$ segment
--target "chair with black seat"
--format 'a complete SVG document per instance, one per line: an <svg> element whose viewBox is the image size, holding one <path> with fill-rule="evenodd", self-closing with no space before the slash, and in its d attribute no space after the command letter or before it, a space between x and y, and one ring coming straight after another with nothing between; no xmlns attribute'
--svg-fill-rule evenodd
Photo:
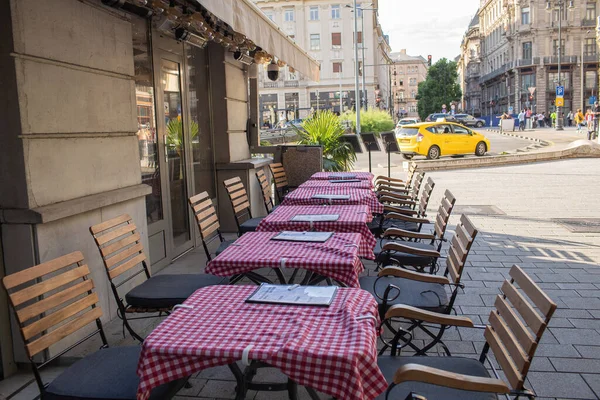
<svg viewBox="0 0 600 400"><path fill-rule="evenodd" d="M478 359L473 358L428 356L398 356L395 344L391 348L391 355L381 356L377 359L379 367L389 383L387 392L377 399L405 399L411 393L430 399L461 400L467 399L480 400L497 399L498 394L505 395L508 400L513 396L532 399L536 397L533 391L525 387L526 378L537 348L557 306L531 278L518 266L514 265L509 272L510 280L505 280L501 287L502 294L497 295L495 302L495 309L490 312L487 326L477 326L467 317L438 314L400 305L391 307L385 318L404 319L410 321L417 320L429 324L480 329L484 330L485 343ZM490 349L501 371L497 370L495 363L490 360L488 355ZM493 378L486 366L486 360L492 372ZM398 343L395 336L393 344Z"/></svg>
<svg viewBox="0 0 600 400"><path fill-rule="evenodd" d="M278 203L282 202L285 196L290 190L289 184L287 178L286 172L282 163L273 163L269 164L270 171L274 181L276 194Z"/></svg>
<svg viewBox="0 0 600 400"><path fill-rule="evenodd" d="M25 347L42 400L109 400L135 400L139 381L136 372L141 350L141 346L109 347L101 321L102 314L98 295L94 290L94 283L90 277L90 271L81 252L77 251L4 277L2 281L14 312ZM42 369L89 339L98 339L98 334L102 344L101 349L76 361L50 382L45 382L41 375ZM182 379L155 388L151 393L150 400L171 399L186 381ZM40 363L36 356L47 351L51 346L56 353ZM31 381L20 388L18 393L30 385Z"/></svg>
<svg viewBox="0 0 600 400"><path fill-rule="evenodd" d="M377 277L373 276L366 276L359 279L361 288L370 292L375 298L378 303L380 316L393 333L397 330L390 325L390 320L384 320L387 311L392 307L399 304L405 305L428 311L444 314L451 314L459 289L463 287L461 280L464 267L470 250L478 232L472 225L467 217L463 215L451 241L446 260L446 266L443 276L410 271L400 267L387 266L380 270ZM442 342L442 337L446 327L442 326L436 333L414 321L410 326L402 328L410 338L416 329L423 331L432 340L422 348L417 347L414 343L408 341L406 345L410 347L419 355L424 354L436 344L440 344L450 356L450 352Z"/></svg>
<svg viewBox="0 0 600 400"><path fill-rule="evenodd" d="M219 239L219 245L215 250L214 255L218 255L226 249L231 244L235 242L232 240L225 240L220 231L220 226L216 210L208 193L205 191L189 198L188 201L196 219L205 252L207 258L207 262L212 260L212 255L209 246L215 239Z"/></svg>
<svg viewBox="0 0 600 400"><path fill-rule="evenodd" d="M258 180L260 185L265 207L267 214L269 214L278 206L275 206L273 201L271 188L271 184L266 175L263 169L256 169L256 176Z"/></svg>
<svg viewBox="0 0 600 400"><path fill-rule="evenodd" d="M240 236L247 232L252 232L256 230L263 217L253 218L251 213L249 199L246 191L240 177L234 177L223 182L229 197L233 210L236 224L238 228L238 236Z"/></svg>
<svg viewBox="0 0 600 400"><path fill-rule="evenodd" d="M387 229L377 243L374 250L378 267L390 264L413 268L422 272L429 264L431 273L436 271L437 260L440 256L440 251L445 240L445 234L450 216L454 207L456 200L450 191L446 190L436 215L432 232L428 233L417 231L412 231L395 227ZM388 213L386 217L395 219L396 223L403 222L421 224L428 224L430 220L399 214ZM470 231L474 229L469 219L463 216L468 223L467 227Z"/></svg>
<svg viewBox="0 0 600 400"><path fill-rule="evenodd" d="M142 342L143 338L131 328L129 320L153 318L157 315L137 317L127 317L131 314L158 314L158 316L168 315L174 306L183 302L198 289L208 286L228 283L227 279L207 274L168 274L152 276L148 267L140 235L137 231L136 226L129 215L124 214L89 228L102 258L105 269L118 309L118 315L122 320L125 327L133 337ZM132 288L122 297L118 289L134 279L139 279L140 275L144 278L143 282Z"/></svg>

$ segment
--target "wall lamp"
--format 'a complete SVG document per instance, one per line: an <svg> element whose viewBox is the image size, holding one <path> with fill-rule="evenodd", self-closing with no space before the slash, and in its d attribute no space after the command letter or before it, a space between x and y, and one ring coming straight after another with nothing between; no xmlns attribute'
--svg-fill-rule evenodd
<svg viewBox="0 0 600 400"><path fill-rule="evenodd" d="M175 37L177 41L183 41L189 44L199 48L204 48L208 41L208 39L193 33L183 28L180 27L175 30Z"/></svg>
<svg viewBox="0 0 600 400"><path fill-rule="evenodd" d="M241 62L242 64L249 65L253 64L254 60L255 59L246 52L240 51L238 50L233 53L233 56L235 60Z"/></svg>

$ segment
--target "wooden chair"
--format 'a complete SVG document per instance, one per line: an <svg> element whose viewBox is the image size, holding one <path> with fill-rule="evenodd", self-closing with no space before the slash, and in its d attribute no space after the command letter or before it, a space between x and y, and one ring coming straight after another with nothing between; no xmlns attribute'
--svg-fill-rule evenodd
<svg viewBox="0 0 600 400"><path fill-rule="evenodd" d="M458 357L438 357L433 355L426 357L418 357L396 356L396 347L392 346L390 356L380 356L377 363L391 385L381 399L405 399L408 394L413 393L431 399L483 399L496 398L496 394L534 399L536 394L525 386L525 380L537 348L557 306L521 268L515 265L509 270L510 280L505 280L501 288L502 293L495 298L495 309L490 312L487 326L476 326L469 318L428 312L404 306L394 306L388 312L385 318L402 318L410 320L417 320L432 324L483 329L486 342L478 359ZM488 362L494 376L493 378L485 366L490 348L503 374L502 379L493 361Z"/></svg>
<svg viewBox="0 0 600 400"><path fill-rule="evenodd" d="M255 231L261 221L262 221L263 217L253 218L251 213L249 199L246 191L240 177L235 177L224 181L224 185L229 196L234 213L235 221L238 228L238 236L240 236L247 232L251 232Z"/></svg>
<svg viewBox="0 0 600 400"><path fill-rule="evenodd" d="M100 319L102 315L98 294L94 292L94 282L89 278L90 271L81 252L77 251L7 276L2 280L14 312L25 347L42 399L136 399L136 393L139 382L136 372L141 346L109 347ZM43 368L87 340L98 336L103 344L100 350L76 361L51 382L44 382L40 373ZM152 392L151 399L171 399L186 380L178 380L157 388ZM33 357L56 345L63 349L41 362ZM64 343L63 339L78 335ZM20 391L32 382L28 382Z"/></svg>
<svg viewBox="0 0 600 400"><path fill-rule="evenodd" d="M159 275L152 277L147 264L140 235L137 231L136 227L129 215L125 214L89 228L102 258L110 285L119 310L118 315L122 320L124 325L132 336L141 342L143 338L133 330L129 322L131 320L156 317L155 316L131 317L127 316L135 313L139 314L158 313L158 316L167 315L174 306L183 302L195 291L202 287L226 283L224 278L206 274L189 274ZM143 282L127 292L123 298L119 291L120 287L141 275L145 278Z"/></svg>
<svg viewBox="0 0 600 400"><path fill-rule="evenodd" d="M206 191L190 197L188 201L197 222L204 250L207 258L207 262L213 260L209 246L215 239L219 239L219 244L214 253L216 257L235 241L224 239L220 230L220 226L216 210L208 193Z"/></svg>
<svg viewBox="0 0 600 400"><path fill-rule="evenodd" d="M398 228L415 232L419 232L424 223L430 223L426 220L428 203L436 183L429 177L421 193L418 203L418 209L411 209L412 200L405 207L400 207L388 205L384 206L384 214L378 217L374 218L373 223L369 224L370 231L378 238L382 233L389 228ZM409 218L403 219L397 215L404 217L408 216ZM414 218L419 219L419 221L415 221Z"/></svg>
<svg viewBox="0 0 600 400"><path fill-rule="evenodd" d="M387 187L400 189L403 188L409 190L415 173L417 169L417 163L410 163L409 170L408 168L406 180L402 180L397 178L393 178L386 176L381 175L376 177L374 183L376 190Z"/></svg>
<svg viewBox="0 0 600 400"><path fill-rule="evenodd" d="M436 271L437 260L440 256L440 251L445 240L444 236L447 228L449 219L456 201L451 192L446 189L436 216L432 233L417 232L398 228L389 228L383 233L374 250L378 266L392 264L412 267L421 272L429 265L431 274ZM409 223L428 224L430 220L400 214L388 213L385 217ZM474 228L468 219L463 216L468 223L465 227L471 232Z"/></svg>
<svg viewBox="0 0 600 400"><path fill-rule="evenodd" d="M290 188L288 182L286 173L284 168L281 163L271 163L269 167L274 181L276 194L278 203L282 202L285 196L289 191Z"/></svg>
<svg viewBox="0 0 600 400"><path fill-rule="evenodd" d="M380 189L377 193L380 202L393 204L395 203L404 205L414 209L419 195L420 190L424 180L425 172L416 173L411 185L408 189L400 189L390 188Z"/></svg>
<svg viewBox="0 0 600 400"><path fill-rule="evenodd" d="M446 261L446 266L443 276L429 274L410 271L400 267L386 266L380 271L377 277L371 276L360 277L360 287L370 292L377 300L382 321L389 310L397 305L403 305L419 309L442 314L449 314L453 311L453 307L459 290L464 287L461 282L462 273L470 250L478 232L464 214L451 240ZM419 355L425 354L428 350L437 344L441 344L447 355L451 355L448 349L441 340L446 328L442 325L436 334L416 320L412 322L412 326L401 328L406 334L395 340L404 339L404 346L409 346ZM421 348L417 347L411 340L413 333L418 328L433 340ZM390 319L385 319L385 323L392 332L398 331L392 325Z"/></svg>
<svg viewBox="0 0 600 400"><path fill-rule="evenodd" d="M256 176L258 180L260 185L265 207L267 214L270 214L276 207L273 201L271 188L271 184L266 175L263 169L256 169Z"/></svg>

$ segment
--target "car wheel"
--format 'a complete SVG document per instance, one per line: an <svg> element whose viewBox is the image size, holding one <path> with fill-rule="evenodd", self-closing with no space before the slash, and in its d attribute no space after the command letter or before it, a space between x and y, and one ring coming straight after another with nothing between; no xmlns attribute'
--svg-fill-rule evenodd
<svg viewBox="0 0 600 400"><path fill-rule="evenodd" d="M434 160L439 158L440 156L440 148L437 146L435 145L431 147L430 148L427 154L427 159Z"/></svg>
<svg viewBox="0 0 600 400"><path fill-rule="evenodd" d="M483 142L479 142L476 147L475 151L475 155L478 156L482 156L486 154L487 148L486 144Z"/></svg>
<svg viewBox="0 0 600 400"><path fill-rule="evenodd" d="M404 159L410 160L415 156L412 154L405 154L403 153L402 155Z"/></svg>
<svg viewBox="0 0 600 400"><path fill-rule="evenodd" d="M478 123L477 121L476 127L480 128L483 127L484 123L483 125L483 122L479 121Z"/></svg>

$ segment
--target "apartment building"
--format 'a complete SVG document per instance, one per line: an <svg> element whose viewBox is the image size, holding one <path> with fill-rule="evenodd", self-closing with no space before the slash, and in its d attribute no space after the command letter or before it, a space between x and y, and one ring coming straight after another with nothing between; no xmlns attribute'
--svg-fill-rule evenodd
<svg viewBox="0 0 600 400"><path fill-rule="evenodd" d="M487 115L500 113L512 107L516 110L527 106L538 112L550 112L554 110L555 88L559 83L558 74L559 50L561 65L560 84L565 87L565 111L586 107L591 96L597 96L598 86L598 55L595 29L598 5L598 1L582 0L565 1L501 0L481 0L479 14L479 24L481 47L480 77L482 114ZM559 43L559 25L562 37Z"/></svg>
<svg viewBox="0 0 600 400"><path fill-rule="evenodd" d="M402 49L399 53L391 53L390 56L393 62L392 71L392 90L395 115L399 117L418 117L417 102L418 84L426 79L427 73L427 64L425 59L421 56L411 56L407 54L406 49Z"/></svg>
<svg viewBox="0 0 600 400"><path fill-rule="evenodd" d="M478 11L471 21L467 30L461 42L461 51L457 63L459 82L461 86L462 96L461 102L459 109L463 112L477 116L481 116L481 89L479 83L479 79L481 75L481 49Z"/></svg>
<svg viewBox="0 0 600 400"><path fill-rule="evenodd" d="M320 82L315 82L288 68L283 68L277 80L271 81L264 70L259 72L260 108L262 122L273 125L281 121L307 117L311 110L329 109L335 112L345 111L356 105L355 84L354 17L353 1L347 0L293 0L287 1L265 0L254 0L257 6L291 38L321 64ZM364 88L368 107L387 108L390 101L389 55L390 49L387 38L383 33L377 17L377 0L370 3L362 2L358 5L358 35L359 79L361 88L364 74Z"/></svg>

